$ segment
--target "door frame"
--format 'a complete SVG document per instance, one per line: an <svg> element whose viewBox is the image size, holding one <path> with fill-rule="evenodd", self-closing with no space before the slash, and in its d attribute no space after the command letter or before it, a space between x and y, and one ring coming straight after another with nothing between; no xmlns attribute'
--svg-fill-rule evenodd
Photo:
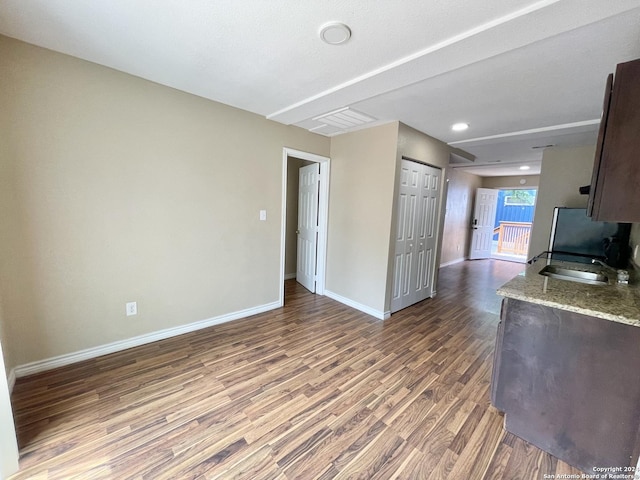
<svg viewBox="0 0 640 480"><path fill-rule="evenodd" d="M0 424L7 427L0 431L0 479L6 478L19 470L19 451L17 441L16 430L10 397L12 388L8 384L8 380L5 375L5 366L2 348L2 344L0 342ZM10 376L14 373L12 369Z"/></svg>
<svg viewBox="0 0 640 480"><path fill-rule="evenodd" d="M531 186L527 186L526 183L513 187L495 187L494 189L499 191L504 190L535 190L535 197L533 207L533 217L531 223L531 232L533 231L535 216L539 194L539 185ZM527 248L527 252L524 256L522 263L514 259L508 259L496 252L495 256L492 250L490 258L500 260L511 261L526 264L527 260L531 257L530 249L531 241L531 234L530 234L528 243ZM496 214L496 220L498 220L497 217L497 211ZM640 456L639 459L640 462Z"/></svg>
<svg viewBox="0 0 640 480"><path fill-rule="evenodd" d="M287 205L288 157L293 157L321 164L319 177L320 183L319 191L318 222L319 226L316 262L317 266L316 277L316 294L323 295L325 291L328 218L329 196L330 162L330 158L323 156L290 148L284 146L283 151L282 190L281 234L280 271L279 304L284 307L284 287L286 240L286 221Z"/></svg>

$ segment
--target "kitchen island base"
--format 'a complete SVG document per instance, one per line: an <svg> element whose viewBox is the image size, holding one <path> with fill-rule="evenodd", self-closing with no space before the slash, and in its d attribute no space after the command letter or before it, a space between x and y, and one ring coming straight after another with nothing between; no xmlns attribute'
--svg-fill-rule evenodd
<svg viewBox="0 0 640 480"><path fill-rule="evenodd" d="M594 474L597 468L614 467L633 468L638 458L640 439L640 328L633 326L511 298L504 298L496 345L491 390L491 401L494 406L505 413L505 429L588 474Z"/></svg>

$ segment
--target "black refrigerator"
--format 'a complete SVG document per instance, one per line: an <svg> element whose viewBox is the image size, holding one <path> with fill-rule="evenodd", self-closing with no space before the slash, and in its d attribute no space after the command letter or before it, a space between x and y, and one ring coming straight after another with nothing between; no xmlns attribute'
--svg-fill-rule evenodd
<svg viewBox="0 0 640 480"><path fill-rule="evenodd" d="M629 253L629 239L631 224L593 221L586 214L586 208L577 208L555 207L549 245L551 259L584 263L591 263L591 258L597 258L605 261L608 265L618 268L626 267ZM579 255L567 255L571 253Z"/></svg>

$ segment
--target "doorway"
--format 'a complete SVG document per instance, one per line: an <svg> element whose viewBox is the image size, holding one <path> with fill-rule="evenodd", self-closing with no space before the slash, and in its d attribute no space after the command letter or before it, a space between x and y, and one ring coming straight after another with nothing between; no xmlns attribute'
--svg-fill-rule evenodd
<svg viewBox="0 0 640 480"><path fill-rule="evenodd" d="M472 239L470 253L470 259L477 259L492 258L522 263L526 263L535 208L537 189L495 189L477 188L472 223Z"/></svg>
<svg viewBox="0 0 640 480"><path fill-rule="evenodd" d="M324 295L325 283L327 236L329 179L330 158L285 147L283 151L283 171L281 235L280 290L279 301L280 305L284 306L284 280L297 277L298 263L297 259L299 235L298 220L297 216L299 191L299 169L314 165L319 180L317 194L317 231L316 244L314 248L306 248L306 265L311 267L306 269L305 287L320 295Z"/></svg>
<svg viewBox="0 0 640 480"><path fill-rule="evenodd" d="M492 242L491 258L516 262L525 263L527 259L537 196L537 189L498 189L496 212Z"/></svg>

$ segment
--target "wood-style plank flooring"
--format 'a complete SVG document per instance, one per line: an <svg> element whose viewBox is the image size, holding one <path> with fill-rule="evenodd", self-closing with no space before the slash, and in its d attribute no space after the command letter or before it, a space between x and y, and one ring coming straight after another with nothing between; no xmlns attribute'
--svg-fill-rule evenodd
<svg viewBox="0 0 640 480"><path fill-rule="evenodd" d="M429 299L381 321L322 296L311 295L294 281L286 282L286 306L281 309L17 380L13 396L20 448L20 471L11 479L335 479L542 479L544 474L581 473L502 429L504 419L489 403L489 384L500 300L494 292L499 285L524 269L520 264L489 260L462 263L441 269L437 298Z"/></svg>

